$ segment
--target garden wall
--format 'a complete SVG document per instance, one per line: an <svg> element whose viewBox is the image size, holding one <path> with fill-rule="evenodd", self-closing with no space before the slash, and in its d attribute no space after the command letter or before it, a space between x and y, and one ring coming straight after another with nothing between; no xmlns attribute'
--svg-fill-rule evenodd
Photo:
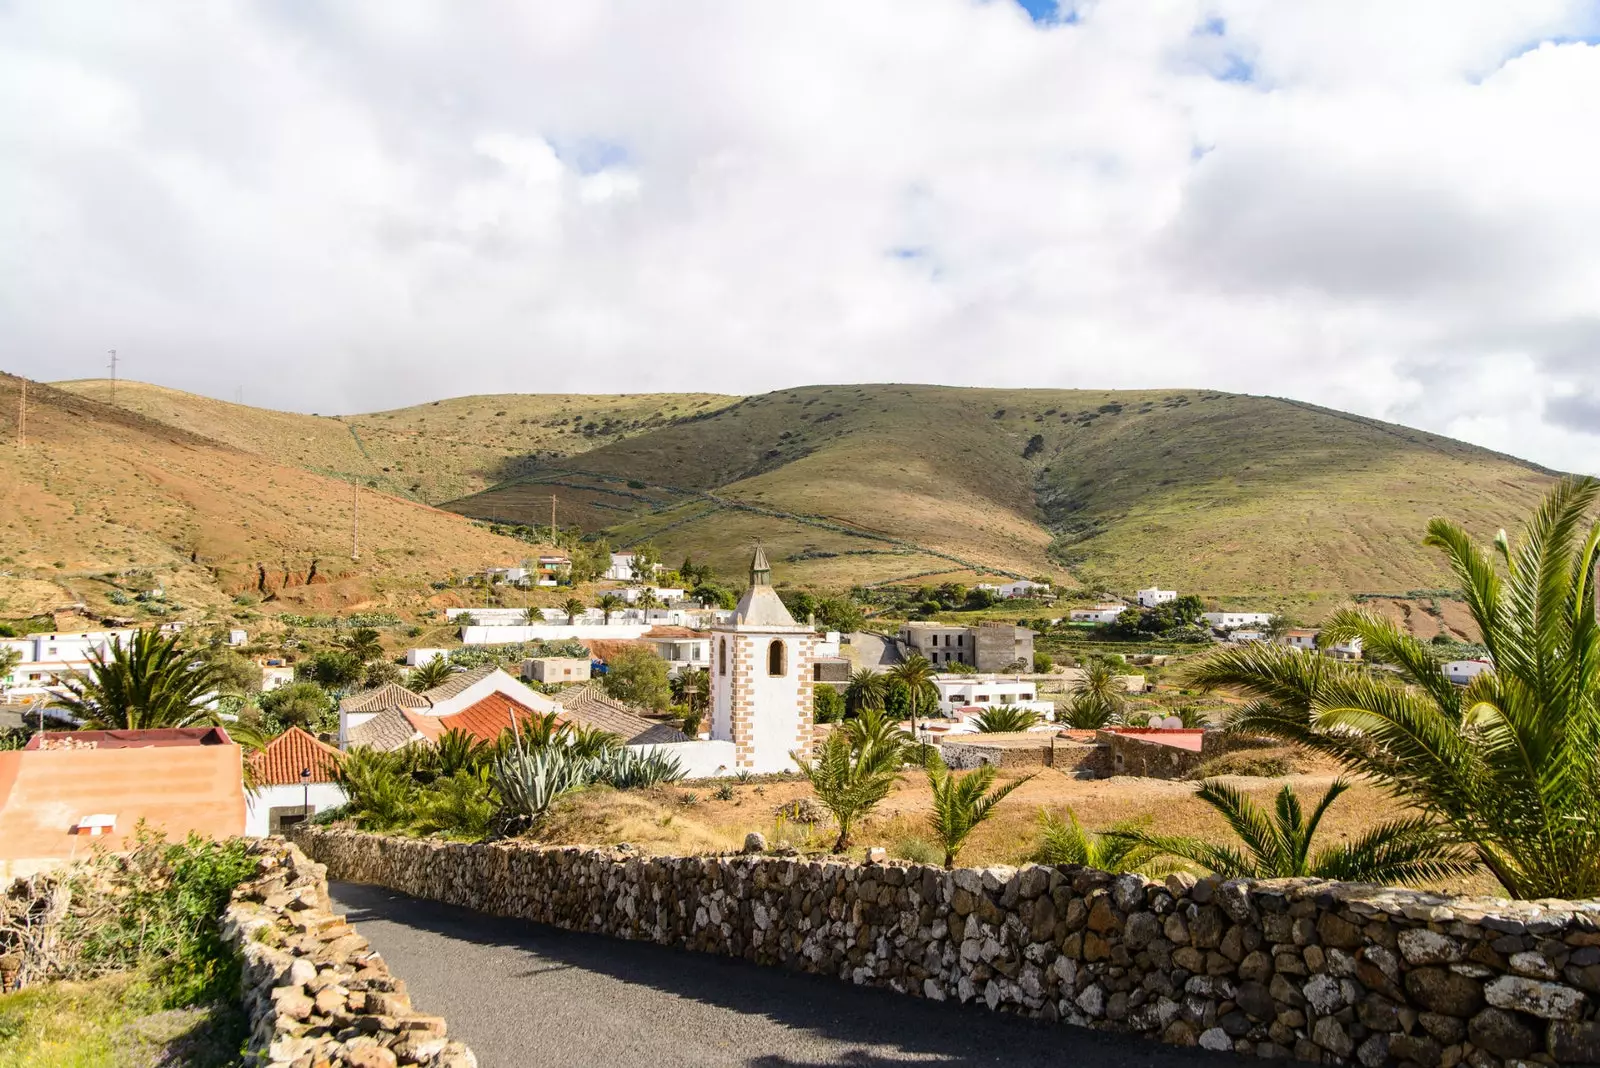
<svg viewBox="0 0 1600 1068"><path fill-rule="evenodd" d="M403 981L391 975L380 956L341 917L330 912L324 866L310 862L298 848L277 838L251 844L258 861L257 874L237 888L222 918L222 935L242 956L241 990L249 1031L247 1063L273 1068L396 1068L401 1065L423 1068L476 1068L476 1059L464 1045L446 1038L446 1021L414 1012Z"/></svg>
<svg viewBox="0 0 1600 1068"><path fill-rule="evenodd" d="M372 884L493 914L787 967L937 1000L980 1001L990 1008L1209 1049L1328 1063L1489 1068L1503 1064L1600 1062L1600 902L1515 903L1304 880L1253 883L1175 876L1164 882L1073 867L960 869L770 857L645 857L622 851L501 844L454 844L308 827L294 837L338 879Z"/></svg>

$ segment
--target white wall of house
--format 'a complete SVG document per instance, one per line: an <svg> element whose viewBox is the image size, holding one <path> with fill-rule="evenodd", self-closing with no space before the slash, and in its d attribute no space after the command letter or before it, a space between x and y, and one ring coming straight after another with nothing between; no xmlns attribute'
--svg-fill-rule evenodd
<svg viewBox="0 0 1600 1068"><path fill-rule="evenodd" d="M1047 583L1039 583L1024 579L1002 584L997 589L1000 596L1009 599L1029 596L1036 592L1048 592L1052 587Z"/></svg>
<svg viewBox="0 0 1600 1068"><path fill-rule="evenodd" d="M263 692L269 692L294 683L294 669L286 665L269 665L262 668L262 688Z"/></svg>
<svg viewBox="0 0 1600 1068"><path fill-rule="evenodd" d="M669 602L682 599L686 592L680 588L668 588L645 585L636 587L627 587L618 592L621 598L629 604L635 604L646 590L651 590L660 602Z"/></svg>
<svg viewBox="0 0 1600 1068"><path fill-rule="evenodd" d="M1442 666L1441 671L1449 681L1458 685L1466 685L1479 675L1494 670L1491 661L1481 659L1449 661Z"/></svg>
<svg viewBox="0 0 1600 1068"><path fill-rule="evenodd" d="M684 769L687 778L706 778L735 774L736 748L732 741L720 740L698 740L685 742L632 746L628 748L644 752L660 752L677 758Z"/></svg>
<svg viewBox="0 0 1600 1068"><path fill-rule="evenodd" d="M980 675L953 675L935 678L934 684L939 693L939 707L942 715L953 716L957 709L968 706L993 707L1008 705L1027 708L1047 716L1053 715L1054 703L1037 700L1037 684L1033 680L1008 678L1002 679Z"/></svg>
<svg viewBox="0 0 1600 1068"><path fill-rule="evenodd" d="M277 808L290 808L301 812L308 800L313 813L345 804L348 799L342 787L333 783L313 783L306 787L299 785L272 785L260 787L255 791L246 791L247 812L244 835L252 837L264 837L269 835L271 810Z"/></svg>
<svg viewBox="0 0 1600 1068"><path fill-rule="evenodd" d="M414 648L407 651L405 655L405 664L410 667L420 667L440 657L447 656L447 650L440 648Z"/></svg>
<svg viewBox="0 0 1600 1068"><path fill-rule="evenodd" d="M461 642L466 645L490 645L537 641L559 641L571 638L629 640L641 638L650 627L642 623L613 623L609 625L599 623L571 625L546 624L533 626L470 626L461 628Z"/></svg>
<svg viewBox="0 0 1600 1068"><path fill-rule="evenodd" d="M1269 624L1273 617L1272 613L1262 612L1208 612L1201 615L1213 628L1228 630L1249 626L1263 626Z"/></svg>
<svg viewBox="0 0 1600 1068"><path fill-rule="evenodd" d="M1105 625L1115 623L1127 606L1119 605L1103 605L1092 608L1073 609L1069 611L1068 619L1073 622L1086 622L1098 625Z"/></svg>
<svg viewBox="0 0 1600 1068"><path fill-rule="evenodd" d="M1175 590L1164 590L1154 587L1138 590L1137 599L1141 607L1152 608L1164 603L1170 602L1176 599L1178 595Z"/></svg>

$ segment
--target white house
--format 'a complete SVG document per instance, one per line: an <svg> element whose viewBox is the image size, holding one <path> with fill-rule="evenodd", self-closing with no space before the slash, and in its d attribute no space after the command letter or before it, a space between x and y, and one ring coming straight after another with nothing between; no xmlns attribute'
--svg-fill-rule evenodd
<svg viewBox="0 0 1600 1068"><path fill-rule="evenodd" d="M1201 615L1214 630L1234 630L1241 627L1256 626L1267 626L1272 620L1274 614L1262 612L1208 612Z"/></svg>
<svg viewBox="0 0 1600 1068"><path fill-rule="evenodd" d="M654 627L643 635L643 640L650 642L663 660L667 662L669 673L675 676L684 670L695 670L709 668L711 637L709 632L670 627Z"/></svg>
<svg viewBox="0 0 1600 1068"><path fill-rule="evenodd" d="M420 667L438 658L447 656L447 650L440 648L414 648L407 651L405 655L405 664L409 667Z"/></svg>
<svg viewBox="0 0 1600 1068"><path fill-rule="evenodd" d="M291 684L295 681L295 675L294 668L280 661L269 660L261 665L262 677L262 692L269 692Z"/></svg>
<svg viewBox="0 0 1600 1068"><path fill-rule="evenodd" d="M633 640L643 637L653 624L638 622L604 624L597 621L581 622L575 625L547 624L520 626L465 626L460 629L460 639L464 645L490 645L519 643L538 640L545 641L560 641L571 638L589 639Z"/></svg>
<svg viewBox="0 0 1600 1068"><path fill-rule="evenodd" d="M1451 661L1442 665L1441 671L1449 681L1457 685L1465 686L1479 675L1493 670L1493 665L1490 660L1482 658Z"/></svg>
<svg viewBox="0 0 1600 1068"><path fill-rule="evenodd" d="M492 584L499 583L518 585L524 585L529 581L530 575L529 569L518 566L509 566L505 567L487 567L483 573L486 580Z"/></svg>
<svg viewBox="0 0 1600 1068"><path fill-rule="evenodd" d="M747 770L758 773L792 770L795 765L791 752L809 756L813 745L812 693L817 636L810 626L796 623L770 584L771 570L763 550L758 547L753 554L749 584L730 620L712 627L711 712L711 743L731 746L732 771Z"/></svg>
<svg viewBox="0 0 1600 1068"><path fill-rule="evenodd" d="M619 596L630 605L636 604L646 590L651 591L659 603L663 605L683 599L685 592L682 588L666 588L649 585L625 588L619 591Z"/></svg>
<svg viewBox="0 0 1600 1068"><path fill-rule="evenodd" d="M290 826L308 819L317 812L345 804L348 796L336 780L336 769L342 753L297 727L290 728L248 759L254 776L254 787L246 792L246 836L260 837L281 833Z"/></svg>
<svg viewBox="0 0 1600 1068"><path fill-rule="evenodd" d="M1068 616L1069 622L1085 622L1097 625L1104 625L1114 623L1126 609L1126 605L1106 603L1094 606L1093 608L1081 608L1069 610Z"/></svg>
<svg viewBox="0 0 1600 1068"><path fill-rule="evenodd" d="M1174 590L1163 590L1155 587L1151 587L1137 591L1137 600L1140 606L1146 608L1153 608L1161 604L1176 600L1178 593Z"/></svg>
<svg viewBox="0 0 1600 1068"><path fill-rule="evenodd" d="M1319 631L1306 629L1291 629L1285 635L1281 643L1302 651L1317 651ZM1331 644L1324 650L1329 657L1341 660L1359 660L1362 653L1362 638L1354 637L1345 641Z"/></svg>
<svg viewBox="0 0 1600 1068"><path fill-rule="evenodd" d="M8 675L0 681L0 687L8 691L41 696L48 694L59 695L66 693L63 681L74 674L88 671L96 654L107 657L114 641L127 647L137 633L136 627L109 630L63 633L55 632L33 634L14 639L0 639L0 650L9 650L18 654L20 660Z"/></svg>
<svg viewBox="0 0 1600 1068"><path fill-rule="evenodd" d="M1054 717L1054 703L1037 699L1037 686L1034 680L974 674L970 675L939 675L934 678L933 683L939 694L939 707L941 714L950 717L957 717L961 709L974 707L980 709L1009 705L1037 712L1047 720Z"/></svg>
<svg viewBox="0 0 1600 1068"><path fill-rule="evenodd" d="M1309 629L1301 629L1297 628L1288 630L1281 639L1281 643L1296 649L1304 651L1316 651L1317 631Z"/></svg>
<svg viewBox="0 0 1600 1068"><path fill-rule="evenodd" d="M1028 597L1041 592L1048 593L1052 586L1048 583L1040 583L1025 579L1002 584L997 587L997 592L1000 597L1010 599Z"/></svg>
<svg viewBox="0 0 1600 1068"><path fill-rule="evenodd" d="M565 684L587 682L591 676L591 660L587 657L544 657L523 659L521 666L521 677L525 680L536 681L543 684Z"/></svg>
<svg viewBox="0 0 1600 1068"><path fill-rule="evenodd" d="M241 628L233 628L228 631L227 644L234 647L241 646L247 643L248 639L248 635L246 630Z"/></svg>
<svg viewBox="0 0 1600 1068"><path fill-rule="evenodd" d="M641 569L637 566L637 554L630 552L611 553L609 567L602 577L611 580L629 582L640 576ZM660 568L658 563L649 569L653 572Z"/></svg>

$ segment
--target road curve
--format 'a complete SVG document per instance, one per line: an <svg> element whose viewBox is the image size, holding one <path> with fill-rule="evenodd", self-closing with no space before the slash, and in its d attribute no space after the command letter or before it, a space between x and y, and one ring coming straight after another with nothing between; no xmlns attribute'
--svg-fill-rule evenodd
<svg viewBox="0 0 1600 1068"><path fill-rule="evenodd" d="M406 982L418 1010L447 1017L452 1035L472 1046L483 1068L681 1068L924 1065L1091 1065L1109 1068L1220 1068L1243 1063L1243 1058L1169 1047L1134 1038L1036 1022L972 1007L942 1004L734 960L491 917L369 886L335 882L330 888L335 902Z"/></svg>

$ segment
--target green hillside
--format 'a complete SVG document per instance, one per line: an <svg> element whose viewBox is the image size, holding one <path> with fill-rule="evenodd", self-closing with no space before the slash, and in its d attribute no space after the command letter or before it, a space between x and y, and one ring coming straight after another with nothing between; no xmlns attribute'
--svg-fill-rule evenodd
<svg viewBox="0 0 1600 1068"><path fill-rule="evenodd" d="M606 528L620 544L653 539L669 557L692 550L733 568L754 538L764 541L795 581L823 584L882 580L976 567L1024 575L1048 571L1090 587L1126 590L1153 582L1239 599L1270 594L1300 601L1350 592L1400 592L1445 586L1449 577L1418 541L1428 517L1447 513L1487 535L1525 512L1553 476L1534 465L1435 435L1285 400L1201 391L986 390L923 386L818 386L759 396L574 456L530 462L525 475L444 506L478 517L536 521L553 491L588 529Z"/></svg>

